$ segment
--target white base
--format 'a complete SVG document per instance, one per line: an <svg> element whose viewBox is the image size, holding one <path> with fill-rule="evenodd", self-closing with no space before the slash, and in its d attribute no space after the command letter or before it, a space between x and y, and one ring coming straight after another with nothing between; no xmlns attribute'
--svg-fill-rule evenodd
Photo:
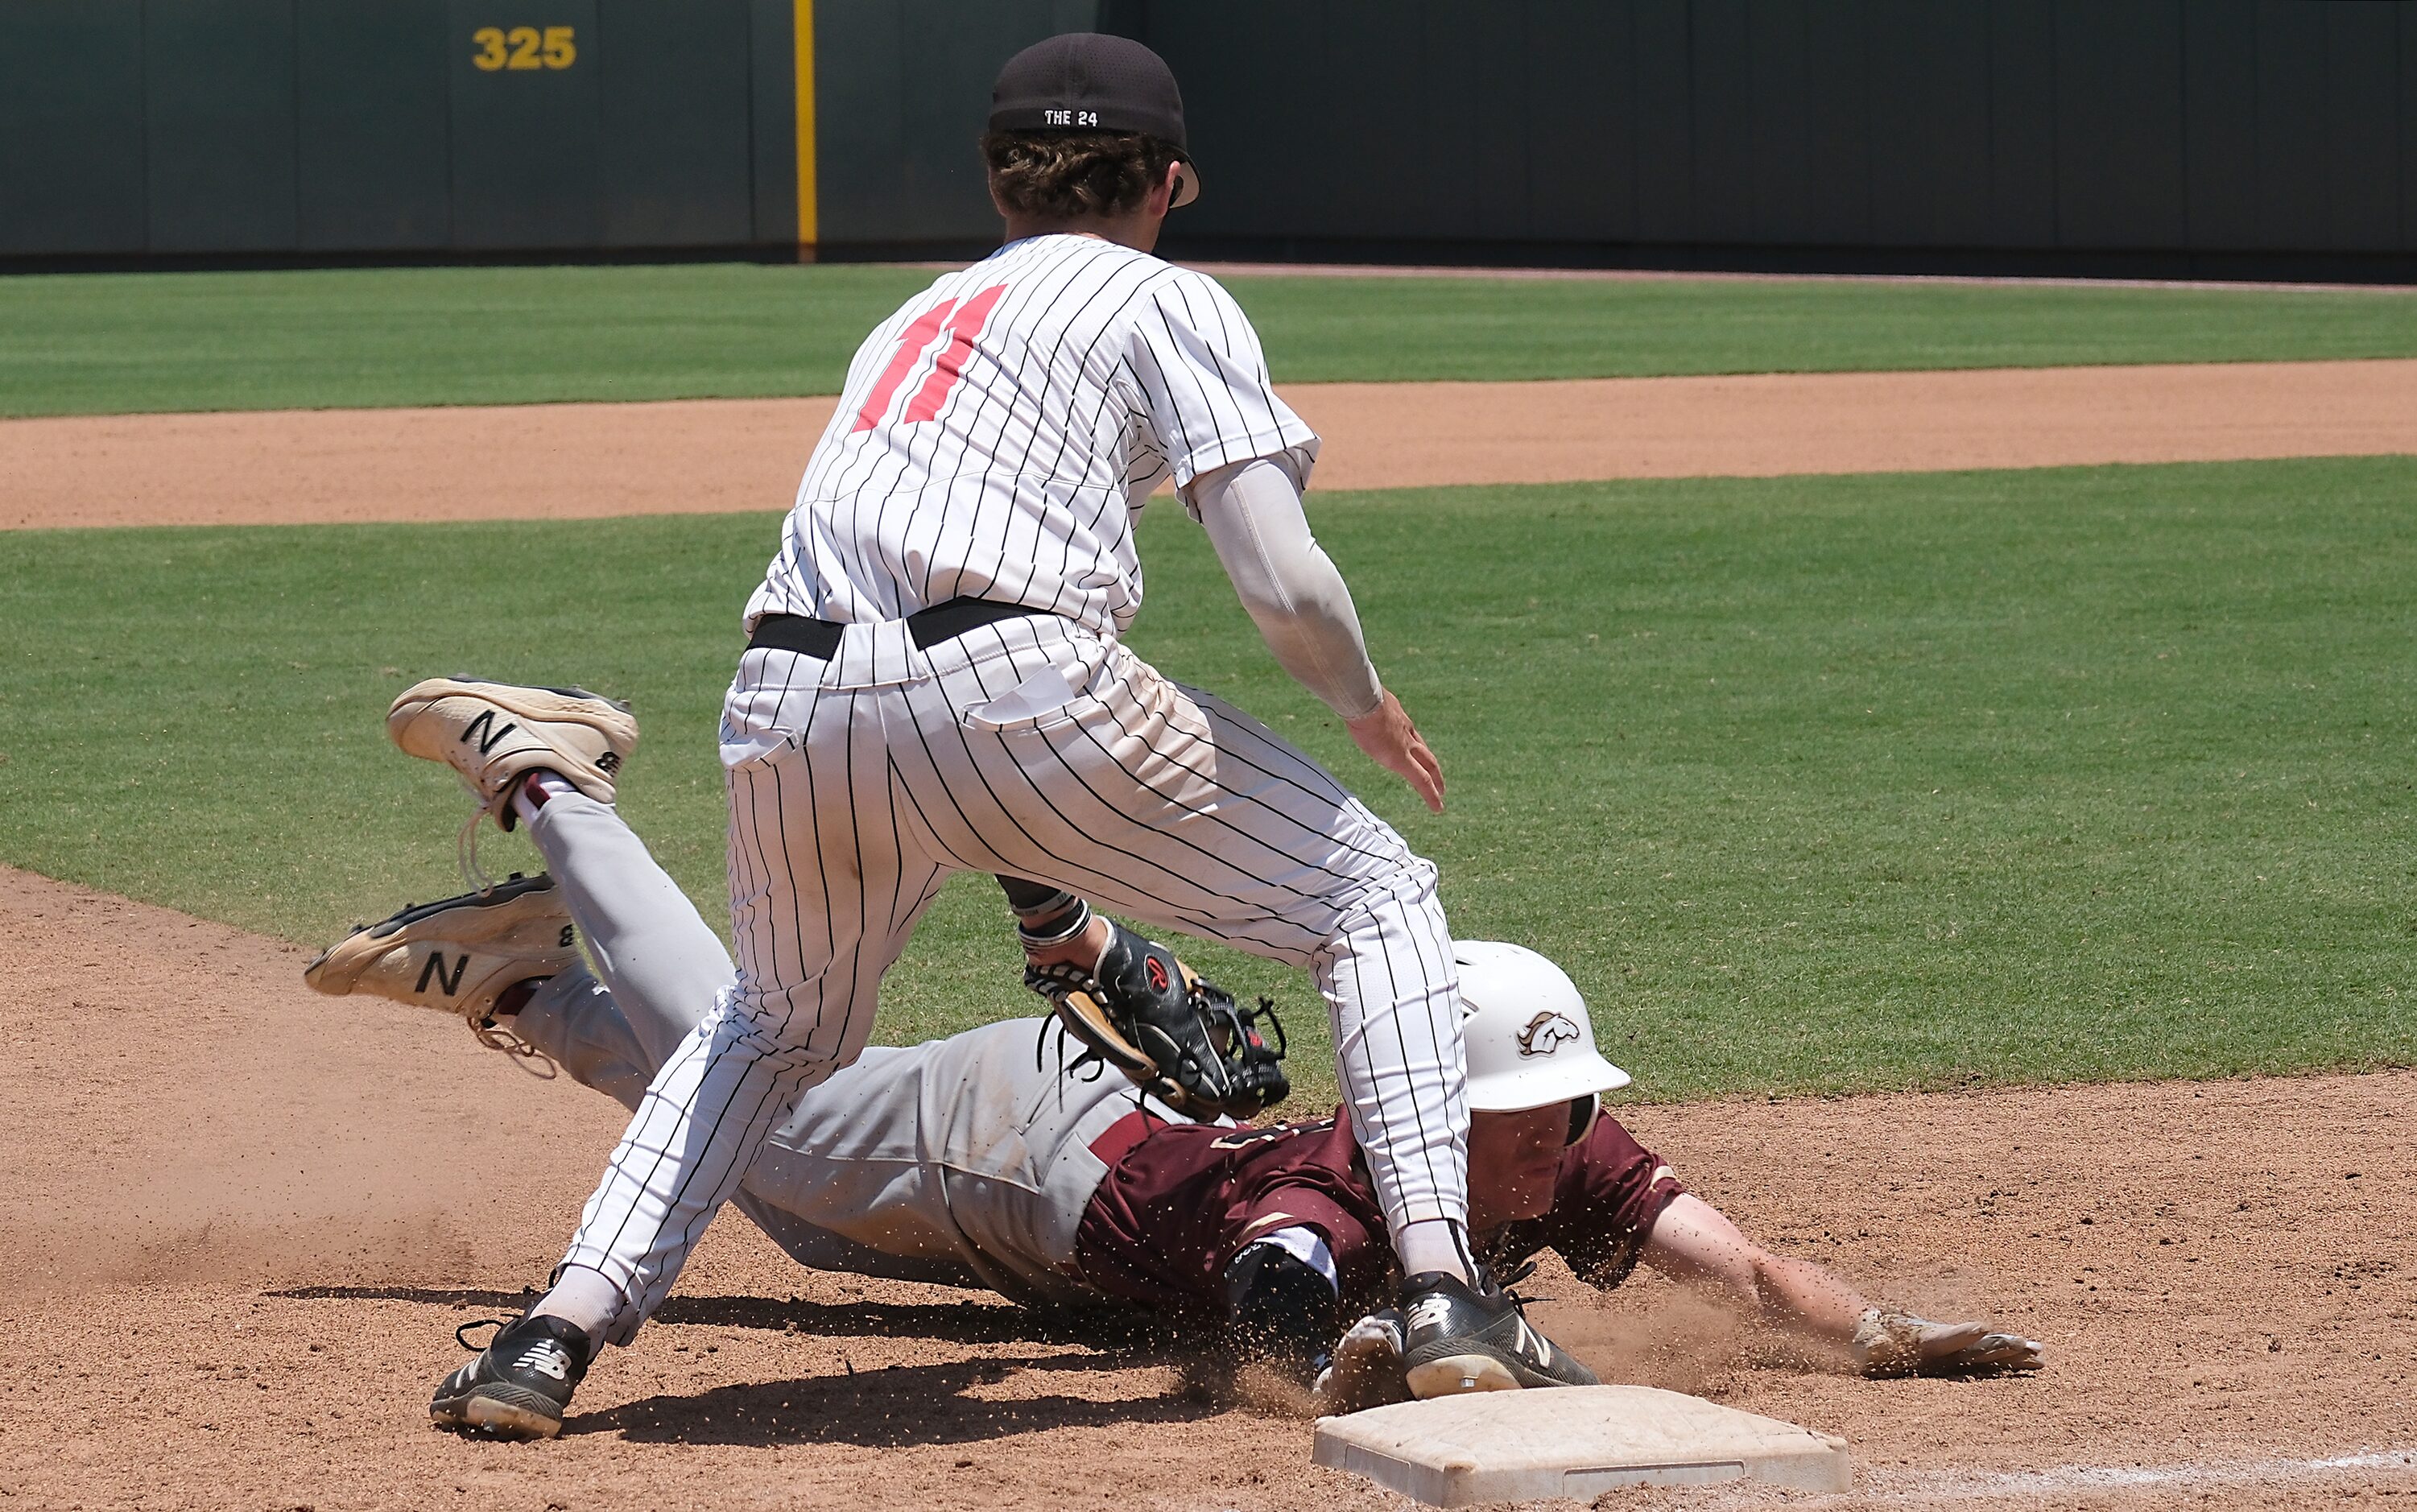
<svg viewBox="0 0 2417 1512"><path fill-rule="evenodd" d="M1849 1489L1848 1451L1843 1440L1675 1392L1628 1384L1476 1393L1408 1402L1316 1421L1313 1456L1316 1463L1357 1473L1428 1504L1446 1507L1554 1498L1589 1500L1611 1489L1634 1486L1694 1486L1745 1478L1818 1492Z"/></svg>

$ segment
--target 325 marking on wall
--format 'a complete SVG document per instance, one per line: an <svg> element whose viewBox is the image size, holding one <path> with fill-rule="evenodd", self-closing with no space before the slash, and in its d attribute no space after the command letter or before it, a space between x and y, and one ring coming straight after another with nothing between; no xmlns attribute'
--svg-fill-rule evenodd
<svg viewBox="0 0 2417 1512"><path fill-rule="evenodd" d="M477 29L470 36L477 48L470 60L480 71L561 69L570 68L578 56L572 26L499 28L490 26Z"/></svg>

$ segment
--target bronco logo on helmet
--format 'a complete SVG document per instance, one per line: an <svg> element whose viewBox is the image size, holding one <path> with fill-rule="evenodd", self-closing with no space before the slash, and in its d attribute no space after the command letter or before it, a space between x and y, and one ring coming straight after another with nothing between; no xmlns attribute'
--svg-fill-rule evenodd
<svg viewBox="0 0 2417 1512"><path fill-rule="evenodd" d="M1515 1038L1522 1057L1552 1054L1562 1045L1578 1041L1583 1037L1580 1029L1567 1018L1557 1012L1544 1012L1537 1015Z"/></svg>

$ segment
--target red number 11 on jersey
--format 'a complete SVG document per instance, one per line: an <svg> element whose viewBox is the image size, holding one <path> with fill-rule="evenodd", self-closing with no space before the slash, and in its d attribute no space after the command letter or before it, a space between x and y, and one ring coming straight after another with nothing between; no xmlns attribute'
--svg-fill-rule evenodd
<svg viewBox="0 0 2417 1512"><path fill-rule="evenodd" d="M880 423L897 391L936 336L946 333L948 339L930 374L910 400L901 422L909 424L935 419L962 373L962 369L996 304L1007 290L1004 284L985 289L964 301L944 301L910 325L852 427L852 432L871 430Z"/></svg>

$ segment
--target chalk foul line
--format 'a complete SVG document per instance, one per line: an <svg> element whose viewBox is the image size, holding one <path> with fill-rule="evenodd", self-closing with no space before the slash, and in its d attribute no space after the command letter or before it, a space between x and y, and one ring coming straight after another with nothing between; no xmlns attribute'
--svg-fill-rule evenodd
<svg viewBox="0 0 2417 1512"><path fill-rule="evenodd" d="M2040 1470L1983 1474L1888 1471L1868 1473L1868 1486L1840 1500L1910 1504L2029 1498L2065 1493L2169 1489L2296 1483L2354 1474L2417 1474L2417 1447L2366 1451L2318 1458L2285 1458L2149 1466L2067 1465Z"/></svg>

